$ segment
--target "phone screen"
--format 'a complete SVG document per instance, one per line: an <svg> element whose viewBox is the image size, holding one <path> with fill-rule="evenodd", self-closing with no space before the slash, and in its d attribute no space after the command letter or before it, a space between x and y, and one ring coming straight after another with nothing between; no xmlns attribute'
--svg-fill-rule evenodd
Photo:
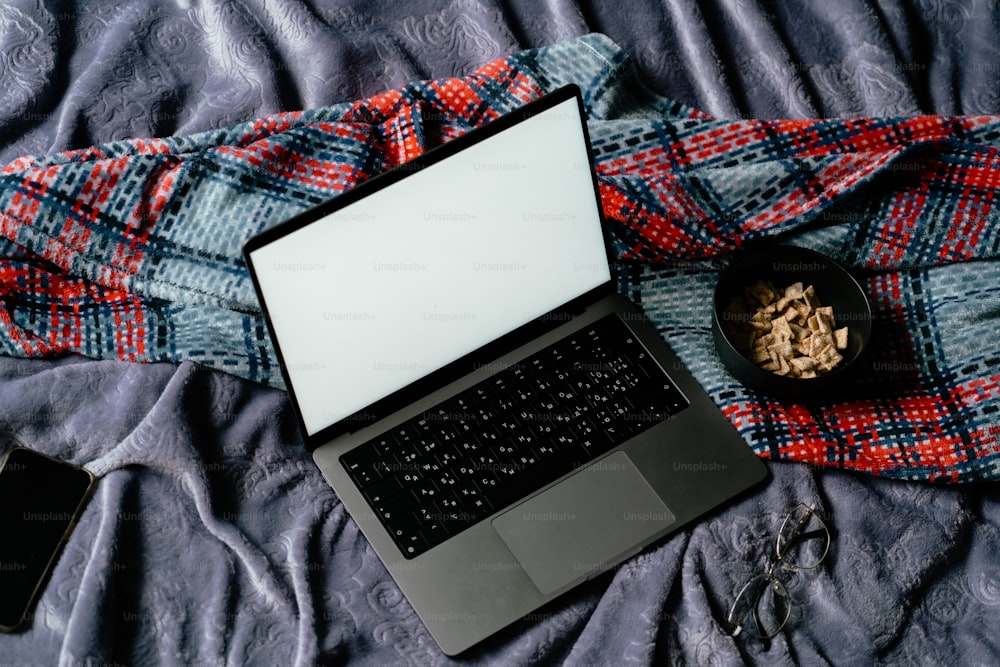
<svg viewBox="0 0 1000 667"><path fill-rule="evenodd" d="M0 630L9 631L17 629L29 619L32 606L44 586L47 577L57 560L62 546L83 509L94 480L93 475L87 470L22 447L10 450L0 465Z"/></svg>

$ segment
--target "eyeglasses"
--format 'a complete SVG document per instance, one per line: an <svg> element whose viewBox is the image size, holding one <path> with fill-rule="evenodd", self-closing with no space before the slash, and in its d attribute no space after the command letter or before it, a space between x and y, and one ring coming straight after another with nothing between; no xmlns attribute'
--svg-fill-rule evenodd
<svg viewBox="0 0 1000 667"><path fill-rule="evenodd" d="M829 530L813 507L799 503L785 518L781 525L776 542L775 552L766 571L750 579L739 592L728 614L729 635L735 637L743 633L764 640L771 639L783 629L791 613L792 601L785 586L775 575L781 565L793 571L811 569L820 565L827 555L831 540Z"/></svg>

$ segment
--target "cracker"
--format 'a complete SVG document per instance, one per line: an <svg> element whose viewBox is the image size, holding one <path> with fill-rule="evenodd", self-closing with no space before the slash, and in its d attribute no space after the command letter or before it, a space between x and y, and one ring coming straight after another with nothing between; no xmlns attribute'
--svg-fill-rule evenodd
<svg viewBox="0 0 1000 667"><path fill-rule="evenodd" d="M822 307L814 309L815 311L819 332L826 334L832 333L835 327L835 323L833 315L832 307Z"/></svg>
<svg viewBox="0 0 1000 667"><path fill-rule="evenodd" d="M789 327L793 334L793 339L803 341L810 336L812 332L807 328L793 322L789 322Z"/></svg>
<svg viewBox="0 0 1000 667"><path fill-rule="evenodd" d="M835 343L836 350L844 350L847 348L848 338L848 328L845 326L833 332Z"/></svg>
<svg viewBox="0 0 1000 667"><path fill-rule="evenodd" d="M794 318L794 321L801 326L805 326L808 318L812 311L812 308L806 303L796 301L791 305L798 311L798 317Z"/></svg>
<svg viewBox="0 0 1000 667"><path fill-rule="evenodd" d="M810 337L810 349L809 356L819 360L819 355L825 348L830 347L835 349L834 340L831 334L824 334L817 332Z"/></svg>
<svg viewBox="0 0 1000 667"><path fill-rule="evenodd" d="M781 317L779 317L772 321L772 334L778 339L782 341L789 341L793 339L794 335L787 320Z"/></svg>
<svg viewBox="0 0 1000 667"><path fill-rule="evenodd" d="M794 354L791 342L787 341L783 341L770 345L767 349L781 359L788 360L794 357Z"/></svg>
<svg viewBox="0 0 1000 667"><path fill-rule="evenodd" d="M806 356L800 356L790 360L789 364L800 374L807 371L811 371L816 367L817 363L813 358Z"/></svg>
<svg viewBox="0 0 1000 667"><path fill-rule="evenodd" d="M736 346L745 352L753 363L766 370L785 376L803 378L816 377L831 370L843 361L843 357L838 350L846 350L849 337L849 328L845 326L838 329L832 307L822 305L813 286L798 281L779 290L770 281L759 280L753 286L744 288L744 298L735 298L725 312L730 325L730 336Z"/></svg>
<svg viewBox="0 0 1000 667"><path fill-rule="evenodd" d="M767 314L762 311L757 311L751 318L749 322L751 327L760 331L770 331L772 324L772 320Z"/></svg>
<svg viewBox="0 0 1000 667"><path fill-rule="evenodd" d="M795 282L784 289L784 296L789 299L797 299L803 296L804 292L803 285L801 282Z"/></svg>
<svg viewBox="0 0 1000 667"><path fill-rule="evenodd" d="M778 298L778 293L771 283L764 281L759 281L750 288L750 294L762 305L766 307Z"/></svg>
<svg viewBox="0 0 1000 667"><path fill-rule="evenodd" d="M826 371L832 370L843 358L833 345L827 345L821 350L817 354L811 355L816 361L816 367L821 370Z"/></svg>
<svg viewBox="0 0 1000 667"><path fill-rule="evenodd" d="M803 300L810 310L820 307L820 302L812 285L810 285L803 290Z"/></svg>

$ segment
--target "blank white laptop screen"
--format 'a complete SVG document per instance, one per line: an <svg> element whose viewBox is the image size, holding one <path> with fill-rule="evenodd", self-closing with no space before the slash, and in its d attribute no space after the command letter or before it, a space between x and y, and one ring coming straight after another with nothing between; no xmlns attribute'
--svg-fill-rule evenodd
<svg viewBox="0 0 1000 667"><path fill-rule="evenodd" d="M307 432L311 435L610 279L610 275L588 156L575 99L570 99L253 251L250 256Z"/></svg>

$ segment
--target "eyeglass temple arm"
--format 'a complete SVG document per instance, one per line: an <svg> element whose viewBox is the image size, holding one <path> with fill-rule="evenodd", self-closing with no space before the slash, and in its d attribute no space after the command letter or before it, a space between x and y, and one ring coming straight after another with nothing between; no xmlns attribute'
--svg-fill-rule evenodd
<svg viewBox="0 0 1000 667"><path fill-rule="evenodd" d="M827 531L824 527L805 533L795 533L790 539L788 543L789 547L793 546L810 539L826 537Z"/></svg>
<svg viewBox="0 0 1000 667"><path fill-rule="evenodd" d="M796 525L789 541L789 546L794 546L806 540L824 536L828 534L828 530L822 522L822 520L817 517L821 524L821 527L808 532L802 532L803 528L816 513L813 507L803 505L807 511L799 520Z"/></svg>

